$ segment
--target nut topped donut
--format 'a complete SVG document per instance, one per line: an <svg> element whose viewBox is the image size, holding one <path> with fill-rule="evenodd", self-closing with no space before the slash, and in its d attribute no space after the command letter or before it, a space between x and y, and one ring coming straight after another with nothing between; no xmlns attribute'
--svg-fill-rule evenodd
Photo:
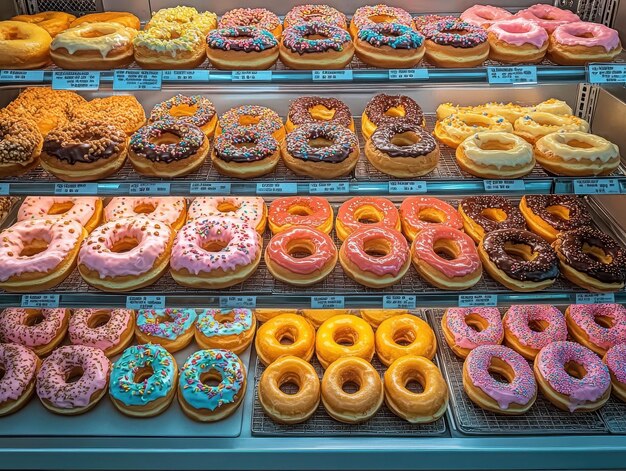
<svg viewBox="0 0 626 471"><path fill-rule="evenodd" d="M471 351L481 345L500 345L504 338L504 331L500 312L497 308L483 307L476 308L450 308L446 309L441 321L442 332L447 343L452 351L460 358L466 358Z"/></svg>
<svg viewBox="0 0 626 471"><path fill-rule="evenodd" d="M424 122L424 116L421 107L411 98L405 95L396 95L378 94L371 99L366 106L362 115L362 132L364 139L369 139L378 126L395 123L399 121L407 120L422 125Z"/></svg>
<svg viewBox="0 0 626 471"><path fill-rule="evenodd" d="M71 108L71 116L72 120L84 120L91 119L110 123L122 129L129 135L138 130L146 122L145 112L142 106L134 96L128 95L114 95L102 98L96 98L89 101L77 105Z"/></svg>
<svg viewBox="0 0 626 471"><path fill-rule="evenodd" d="M216 68L222 70L264 70L272 66L278 58L279 52L278 42L275 36L269 31L253 26L236 26L231 28L221 28L210 31L206 39L207 45L206 53L211 64Z"/></svg>
<svg viewBox="0 0 626 471"><path fill-rule="evenodd" d="M444 201L436 198L417 196L412 196L404 199L400 206L399 212L402 228L402 232L411 242L420 231L434 225L443 225L459 230L463 228L463 223L461 218L455 209L450 205Z"/></svg>
<svg viewBox="0 0 626 471"><path fill-rule="evenodd" d="M340 240L344 240L353 232L359 229L367 227L382 227L400 230L401 226L400 216L396 207L390 200L380 197L353 197L344 202L339 208L336 221L336 232Z"/></svg>
<svg viewBox="0 0 626 471"><path fill-rule="evenodd" d="M214 104L207 98L200 95L187 96L179 94L154 106L150 114L149 121L152 122L170 119L188 122L198 127L209 137L213 135L217 122L217 114Z"/></svg>
<svg viewBox="0 0 626 471"><path fill-rule="evenodd" d="M293 69L301 69L308 70L317 69L321 67L325 69L343 69L352 59L354 52L354 46L349 33L342 28L325 23L315 21L292 26L284 30L280 46L280 59L287 66Z"/></svg>
<svg viewBox="0 0 626 471"><path fill-rule="evenodd" d="M242 26L250 26L269 31L278 39L282 32L282 25L280 20L276 14L264 8L236 8L226 12L220 19L218 23L218 28L230 28Z"/></svg>
<svg viewBox="0 0 626 471"><path fill-rule="evenodd" d="M569 332L574 340L592 350L600 356L604 356L611 347L619 344L626 343L626 308L618 304L602 303L604 304L574 304L567 307L565 316Z"/></svg>
<svg viewBox="0 0 626 471"><path fill-rule="evenodd" d="M64 197L60 196L52 197L27 196L23 201L19 209L17 217L17 221L24 221L36 219L45 219L61 221L65 221L69 220L79 222L89 233L101 223L103 209L102 199L97 197Z"/></svg>
<svg viewBox="0 0 626 471"><path fill-rule="evenodd" d="M190 206L188 213L188 221L201 218L226 217L232 217L240 220L250 226L256 229L259 234L262 234L265 230L267 218L267 207L262 197L215 196L217 197L196 197Z"/></svg>
<svg viewBox="0 0 626 471"><path fill-rule="evenodd" d="M354 132L354 123L351 111L345 103L333 97L305 96L301 96L292 101L289 106L287 121L285 125L287 132L291 132L297 127L306 124L323 122L337 124L347 128Z"/></svg>
<svg viewBox="0 0 626 471"><path fill-rule="evenodd" d="M277 198L270 204L268 215L269 226L272 234L276 234L292 227L297 226L303 226L312 227L329 235L333 227L333 210L329 203L325 198L313 196L293 196L291 197L281 197Z"/></svg>
<svg viewBox="0 0 626 471"><path fill-rule="evenodd" d="M35 353L31 350L21 345L10 343L0 343L0 370L4 373L0 379L0 417L8 415L17 411L27 404L32 395L35 390L36 373L40 366L41 362Z"/></svg>
<svg viewBox="0 0 626 471"><path fill-rule="evenodd" d="M80 309L74 310L70 319L68 331L70 342L75 345L83 345L97 348L101 350L109 357L115 356L127 347L132 340L134 335L135 315L134 311L127 309L94 309Z"/></svg>
<svg viewBox="0 0 626 471"><path fill-rule="evenodd" d="M530 230L550 242L555 241L559 233L587 226L593 222L587 207L581 199L573 195L524 195L520 202L519 208Z"/></svg>
<svg viewBox="0 0 626 471"><path fill-rule="evenodd" d="M505 339L505 344L519 353L527 359L532 361L543 347L555 341L567 341L567 326L563 314L555 306L547 305L514 305L509 308L503 319Z"/></svg>
<svg viewBox="0 0 626 471"><path fill-rule="evenodd" d="M318 5L306 4L293 7L286 15L284 21L284 27L287 28L291 26L304 24L312 22L320 22L325 23L345 29L349 26L345 15L336 9L327 5Z"/></svg>
<svg viewBox="0 0 626 471"><path fill-rule="evenodd" d="M357 9L352 17L350 25L350 32L354 38L357 36L359 31L364 28L368 28L381 23L394 23L404 25L413 28L414 24L411 15L406 10L381 4L373 6L364 6Z"/></svg>
<svg viewBox="0 0 626 471"><path fill-rule="evenodd" d="M16 308L6 308L0 315L0 341L4 343L12 343L22 345L32 350L39 356L45 356L53 350L63 341L68 327L70 315L69 309L38 309Z"/></svg>
<svg viewBox="0 0 626 471"><path fill-rule="evenodd" d="M186 347L193 340L195 330L194 326L197 315L195 309L164 308L166 309L142 309L137 311L136 327L135 332L138 342L159 344L171 353L178 351Z"/></svg>
<svg viewBox="0 0 626 471"><path fill-rule="evenodd" d="M131 217L135 217L145 215L151 219L165 223L172 227L173 230L178 230L185 222L187 214L186 209L187 203L185 197L113 197L104 209L104 216L105 222L109 222Z"/></svg>
<svg viewBox="0 0 626 471"><path fill-rule="evenodd" d="M466 197L461 200L458 211L462 219L462 225L466 233L478 244L482 241L486 233L501 229L525 229L525 223L524 218L518 208L512 204L509 200L502 196L496 195L479 195L481 196Z"/></svg>

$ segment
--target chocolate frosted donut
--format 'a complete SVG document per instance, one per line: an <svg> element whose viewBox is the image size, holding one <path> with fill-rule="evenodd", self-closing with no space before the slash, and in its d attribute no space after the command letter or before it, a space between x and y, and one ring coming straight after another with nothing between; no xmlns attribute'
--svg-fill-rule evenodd
<svg viewBox="0 0 626 471"><path fill-rule="evenodd" d="M335 163L343 162L358 146L356 135L346 128L338 125L322 123L311 123L299 127L289 134L286 139L286 147L289 154L294 158L307 161ZM317 147L312 146L309 142L316 139L323 139L332 142L331 146Z"/></svg>
<svg viewBox="0 0 626 471"><path fill-rule="evenodd" d="M590 225L592 221L591 216L584 204L578 197L571 195L525 195L526 205L532 212L558 231L566 231ZM560 206L568 210L568 218L559 217L558 213L549 211L548 208Z"/></svg>
<svg viewBox="0 0 626 471"><path fill-rule="evenodd" d="M270 134L265 133L255 129L244 128L228 130L221 134L215 139L214 146L214 151L217 158L226 162L250 162L262 160L274 154L279 148L276 139ZM252 146L238 146L238 144L252 144Z"/></svg>
<svg viewBox="0 0 626 471"><path fill-rule="evenodd" d="M391 157L420 157L431 153L438 147L433 136L416 122L401 120L403 121L396 120L395 122L383 125L378 127L371 137L371 142L375 149L386 154ZM419 137L419 141L409 145L398 145L391 143L394 136L404 133L416 133Z"/></svg>
<svg viewBox="0 0 626 471"><path fill-rule="evenodd" d="M130 149L137 155L154 162L159 162L168 163L185 159L195 154L200 148L204 142L205 136L203 132L196 126L192 124L180 121L173 121L165 120L143 126L140 130L133 134L130 140ZM155 140L166 133L176 136L181 140L175 143L156 143Z"/></svg>
<svg viewBox="0 0 626 471"><path fill-rule="evenodd" d="M417 123L421 125L423 123L424 117L421 107L410 97L403 95L394 95L378 94L370 100L365 109L364 113L371 122L377 126L394 123L401 119L403 119ZM404 111L404 116L393 116L386 114L391 108L402 108Z"/></svg>
<svg viewBox="0 0 626 471"><path fill-rule="evenodd" d="M464 198L460 204L463 213L477 224L481 226L484 232L487 233L502 229L525 229L525 222L520 210L504 197L496 195L483 195ZM489 216L489 213L498 211L499 210L505 214L506 218L502 220L498 220Z"/></svg>
<svg viewBox="0 0 626 471"><path fill-rule="evenodd" d="M314 96L302 96L291 102L288 114L289 121L296 127L306 124L313 123L325 123L336 124L348 128L352 127L352 115L350 110L346 104L335 98L330 98ZM329 120L323 119L317 119L310 111L317 106L322 106L332 111L332 115Z"/></svg>

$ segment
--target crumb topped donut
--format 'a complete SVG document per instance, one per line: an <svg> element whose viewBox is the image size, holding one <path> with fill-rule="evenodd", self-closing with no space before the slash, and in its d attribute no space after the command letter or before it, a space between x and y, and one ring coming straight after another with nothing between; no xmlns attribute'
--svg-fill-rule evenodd
<svg viewBox="0 0 626 471"><path fill-rule="evenodd" d="M122 129L129 135L138 130L145 122L146 118L144 109L134 96L126 95L115 95L102 98L96 98L88 102L86 102L72 109L71 116L73 120L94 119L107 122L116 126Z"/></svg>
<svg viewBox="0 0 626 471"><path fill-rule="evenodd" d="M10 112L4 110L0 112L0 176L7 176L20 175L35 167L38 163L42 149L43 139L36 122L24 116L14 115Z"/></svg>

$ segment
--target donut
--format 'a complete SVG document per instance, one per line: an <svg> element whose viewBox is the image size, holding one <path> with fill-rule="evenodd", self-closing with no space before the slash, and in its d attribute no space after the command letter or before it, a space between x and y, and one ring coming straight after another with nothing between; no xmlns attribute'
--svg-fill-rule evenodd
<svg viewBox="0 0 626 471"><path fill-rule="evenodd" d="M70 27L78 26L87 23L98 23L102 22L109 23L115 23L138 30L141 29L141 24L139 18L133 14L128 12L106 11L108 12L93 13L84 15L77 18L71 23Z"/></svg>
<svg viewBox="0 0 626 471"><path fill-rule="evenodd" d="M624 402L626 402L626 376L625 372L626 360L626 344L618 344L609 349L604 356L603 361L608 368L611 376L612 393L619 399Z"/></svg>
<svg viewBox="0 0 626 471"><path fill-rule="evenodd" d="M224 132L215 138L211 155L211 159L214 167L220 174L243 179L255 178L272 172L276 168L281 156L279 144L272 135L254 129L242 128Z"/></svg>
<svg viewBox="0 0 626 471"><path fill-rule="evenodd" d="M513 131L513 126L502 116L471 112L458 112L436 122L434 134L437 139L444 144L455 149L469 138L469 143L479 128L480 133L489 132L485 137L490 141L495 141L499 139L493 135L499 133L508 133L506 138L501 138L504 142L497 146L495 151L488 152L489 148L484 150L476 143L473 157L479 162L469 162L470 168L475 168L484 163L480 159L481 155L486 161L485 154L500 154L498 160L502 168L502 160L506 163L508 159L515 158L519 166L520 156L515 153L508 155L497 147L509 148L515 146L520 148L520 143L507 136ZM457 163L461 164L467 160L457 158ZM522 162L527 166L527 158ZM521 154L524 158L527 153Z"/></svg>
<svg viewBox="0 0 626 471"><path fill-rule="evenodd" d="M39 163L43 142L43 137L39 130L36 122L28 118L10 113L5 111L0 111L0 177L21 175L36 167Z"/></svg>
<svg viewBox="0 0 626 471"><path fill-rule="evenodd" d="M618 291L624 288L626 280L626 252L612 237L597 229L588 226L579 228L559 234L553 246L556 251L563 276L576 285L588 290L597 292Z"/></svg>
<svg viewBox="0 0 626 471"><path fill-rule="evenodd" d="M365 145L365 154L370 163L381 172L399 178L412 178L426 175L435 169L439 163L440 152L434 137L418 123L407 121L400 121L395 123L378 126Z"/></svg>
<svg viewBox="0 0 626 471"><path fill-rule="evenodd" d="M373 6L367 5L358 8L353 15L350 24L350 32L353 37L357 37L359 31L365 28L369 28L378 24L385 23L399 24L413 28L414 24L410 13L403 9L381 4Z"/></svg>
<svg viewBox="0 0 626 471"><path fill-rule="evenodd" d="M210 309L204 309L198 316L196 322L195 339L199 346L204 349L212 349L216 348L220 349L229 350L238 355L244 352L252 342L256 329L256 319L254 314L251 310L238 308L233 310Z"/></svg>
<svg viewBox="0 0 626 471"><path fill-rule="evenodd" d="M39 13L28 15L28 14L13 16L10 20L15 21L19 21L36 25L46 30L52 38L59 33L69 28L71 23L77 18L73 15L65 12L57 11L44 11Z"/></svg>
<svg viewBox="0 0 626 471"><path fill-rule="evenodd" d="M134 96L128 95L114 95L102 98L96 98L73 107L70 116L71 120L85 120L89 119L107 122L124 130L127 135L131 135L144 125L146 119L144 109Z"/></svg>
<svg viewBox="0 0 626 471"><path fill-rule="evenodd" d="M519 209L510 202L507 198L497 195L482 195L463 198L460 203L458 209L464 231L478 244L479 244L487 233L502 229L525 229L525 221Z"/></svg>
<svg viewBox="0 0 626 471"><path fill-rule="evenodd" d="M522 10L515 14L516 17L530 20L546 30L551 35L557 27L561 25L573 22L581 22L580 18L576 14L569 10L563 9L547 4L535 4L528 8Z"/></svg>
<svg viewBox="0 0 626 471"><path fill-rule="evenodd" d="M4 373L0 379L0 417L6 416L19 410L26 405L32 396L35 390L35 384L36 374L41 364L41 362L35 353L31 350L21 345L10 343L2 343L0 346L0 370Z"/></svg>
<svg viewBox="0 0 626 471"><path fill-rule="evenodd" d="M557 26L551 34L547 53L550 60L561 65L584 65L591 62L611 62L621 53L622 49L618 31L601 24L578 21Z"/></svg>
<svg viewBox="0 0 626 471"><path fill-rule="evenodd" d="M22 202L18 211L17 218L17 222L39 219L45 219L63 222L64 221L74 221L80 223L89 233L101 223L103 211L103 207L102 200L97 197L67 197L61 196L49 197L27 196Z"/></svg>
<svg viewBox="0 0 626 471"><path fill-rule="evenodd" d="M74 310L70 318L68 332L70 342L74 345L81 345L98 348L104 352L107 357L113 357L120 353L129 345L133 338L135 326L135 311L127 309L103 309L89 308Z"/></svg>
<svg viewBox="0 0 626 471"><path fill-rule="evenodd" d="M314 308L312 309L298 309L297 314L302 316L310 322L316 330L324 323L324 322L332 317L339 315L350 315L360 317L361 310L339 308L331 309L322 309Z"/></svg>
<svg viewBox="0 0 626 471"><path fill-rule="evenodd" d="M4 222L7 218L15 203L15 199L12 197L7 196L3 197L0 197L0 223Z"/></svg>
<svg viewBox="0 0 626 471"><path fill-rule="evenodd" d="M321 179L329 179L342 177L351 173L356 166L360 153L358 140L355 133L342 126L328 123L310 123L301 126L289 133L281 145L281 155L286 166L296 174Z"/></svg>
<svg viewBox="0 0 626 471"><path fill-rule="evenodd" d="M620 162L620 153L617 145L599 136L579 131L566 131L545 135L536 141L534 150L537 161L545 170L556 175L573 176L586 176L609 175L615 171Z"/></svg>
<svg viewBox="0 0 626 471"><path fill-rule="evenodd" d="M567 341L555 341L541 349L534 362L534 370L536 379L543 396L559 409L570 412L585 411L593 411L602 407L610 397L611 389L611 377L608 368L594 352L579 344Z"/></svg>
<svg viewBox="0 0 626 471"><path fill-rule="evenodd" d="M215 197L196 197L190 206L188 213L188 221L203 218L226 217L238 219L250 226L256 229L259 234L263 234L265 230L267 219L267 208L263 199L259 197L248 197L219 196Z"/></svg>
<svg viewBox="0 0 626 471"><path fill-rule="evenodd" d="M109 292L122 292L134 290L154 283L166 271L172 245L173 233L167 224L151 220L144 216L138 216L105 223L93 231L82 245L78 257L78 270L83 279L89 284L98 289Z"/></svg>
<svg viewBox="0 0 626 471"><path fill-rule="evenodd" d="M272 363L281 357L288 356L294 356L308 362L312 358L315 347L316 335L314 327L303 317L297 314L285 313L271 318L262 324L258 329L255 340L255 350L260 361L266 366Z"/></svg>
<svg viewBox="0 0 626 471"><path fill-rule="evenodd" d="M329 234L333 228L334 212L328 201L324 198L312 196L295 196L291 197L280 197L273 200L269 207L268 216L269 227L273 235L296 226L304 226L311 227L327 234Z"/></svg>
<svg viewBox="0 0 626 471"><path fill-rule="evenodd" d="M556 307L549 305L513 305L507 311L502 321L504 327L505 345L511 348L528 360L533 361L541 349L554 341L565 341L567 337L567 327L564 316Z"/></svg>
<svg viewBox="0 0 626 471"><path fill-rule="evenodd" d="M424 37L411 27L398 23L390 23L384 22L360 29L357 34L354 41L355 53L360 60L368 65L384 68L408 68L416 66L425 54Z"/></svg>
<svg viewBox="0 0 626 471"><path fill-rule="evenodd" d="M375 331L380 325L385 320L398 315L408 314L410 312L405 309L361 309L357 312L360 316L362 318L371 325Z"/></svg>
<svg viewBox="0 0 626 471"><path fill-rule="evenodd" d="M176 393L176 384L178 373L176 361L172 355L160 345L148 344L131 346L124 351L119 359L113 363L110 376L109 389L109 396L115 407L124 414L133 417L153 417L165 411L170 405Z"/></svg>
<svg viewBox="0 0 626 471"><path fill-rule="evenodd" d="M217 113L214 104L206 97L199 95L194 95L188 96L179 94L154 106L150 114L149 121L152 122L164 120L179 120L188 122L198 127L209 137L213 136L217 123Z"/></svg>
<svg viewBox="0 0 626 471"><path fill-rule="evenodd" d="M294 286L311 286L324 280L334 269L338 259L338 251L331 237L327 234L311 227L301 226L294 226L282 231L272 237L265 250L264 260L268 270L276 279Z"/></svg>
<svg viewBox="0 0 626 471"><path fill-rule="evenodd" d="M548 48L548 34L545 29L533 22L522 18L514 18L494 23L488 28L489 58L504 63L510 63L514 64L523 63L538 63L542 61Z"/></svg>
<svg viewBox="0 0 626 471"><path fill-rule="evenodd" d="M344 241L339 252L339 260L346 275L361 285L373 288L383 288L398 283L407 272L411 263L409 247L405 239L399 231L389 228L371 226L373 227L364 227L350 234Z"/></svg>
<svg viewBox="0 0 626 471"><path fill-rule="evenodd" d="M190 123L183 121L158 121L144 126L132 135L129 144L129 159L136 171L144 175L156 177L177 177L186 175L195 171L202 165L209 152L210 145L207 138L200 128Z"/></svg>
<svg viewBox="0 0 626 471"><path fill-rule="evenodd" d="M461 12L460 19L465 22L475 26L479 26L487 29L495 23L499 23L503 20L509 19L513 17L513 14L502 8L489 5L475 5Z"/></svg>
<svg viewBox="0 0 626 471"><path fill-rule="evenodd" d="M104 221L109 222L127 218L145 215L152 220L161 222L167 224L175 231L179 230L185 223L187 214L187 203L185 197L112 197L104 210Z"/></svg>
<svg viewBox="0 0 626 471"><path fill-rule="evenodd" d="M466 358L472 350L481 345L500 345L504 338L504 331L500 312L497 308L485 307L476 308L447 308L441 320L441 328L446 342L455 355L461 358Z"/></svg>
<svg viewBox="0 0 626 471"><path fill-rule="evenodd" d="M454 228L459 230L463 228L463 221L455 209L447 203L437 198L416 196L412 196L404 199L400 206L399 212L401 223L402 231L409 241L413 241L417 234L422 230L432 226L442 225Z"/></svg>
<svg viewBox="0 0 626 471"><path fill-rule="evenodd" d="M46 219L23 220L0 232L0 288L10 292L24 293L45 291L58 285L71 273L75 266L77 256L82 242L87 236L87 232L77 221Z"/></svg>
<svg viewBox="0 0 626 471"><path fill-rule="evenodd" d="M219 289L233 286L246 280L256 271L262 255L262 240L253 227L237 219L228 217L208 217L191 220L179 231L174 242L170 262L171 275L178 284L189 287L208 289Z"/></svg>
<svg viewBox="0 0 626 471"><path fill-rule="evenodd" d="M313 366L306 361L294 356L283 356L272 363L263 371L257 387L259 402L265 413L269 417L275 422L283 424L295 424L304 422L310 418L317 409L320 401L320 380ZM291 384L297 388L296 392L292 394L284 392L281 388Z"/></svg>
<svg viewBox="0 0 626 471"><path fill-rule="evenodd" d="M270 31L278 40L282 32L282 25L281 21L275 13L263 8L237 8L227 11L221 18L218 24L218 28L232 28L242 26L252 26L260 29Z"/></svg>
<svg viewBox="0 0 626 471"><path fill-rule="evenodd" d="M51 35L43 28L35 24L32 24L21 21L0 21L0 67L4 69L37 69L47 66L50 62L50 54L49 50L52 40Z"/></svg>
<svg viewBox="0 0 626 471"><path fill-rule="evenodd" d="M482 27L473 25L458 19L447 19L426 24L421 31L426 39L426 46L425 57L429 62L437 67L451 67L458 68L479 66L487 59L489 52L489 46L487 33Z"/></svg>
<svg viewBox="0 0 626 471"><path fill-rule="evenodd" d="M142 309L137 311L135 334L138 342L144 344L149 343L158 344L171 353L181 350L187 346L194 337L195 329L195 323L197 316L196 311L192 309L164 308L166 309Z"/></svg>
<svg viewBox="0 0 626 471"><path fill-rule="evenodd" d="M384 398L384 388L379 374L373 366L364 359L357 357L343 357L337 359L326 368L321 383L321 397L325 410L331 417L340 422L352 424L364 422L373 417L382 405ZM345 388L351 384L356 385L357 389L355 392L346 392Z"/></svg>
<svg viewBox="0 0 626 471"><path fill-rule="evenodd" d="M536 144L539 139L549 134L557 132L578 131L587 132L589 129L589 123L582 119L572 115L556 115L544 112L535 111L517 119L513 126L513 132L527 141L532 144Z"/></svg>
<svg viewBox="0 0 626 471"><path fill-rule="evenodd" d="M385 403L394 414L407 421L414 424L434 422L443 416L448 406L449 395L448 388L440 371L434 363L428 359L418 355L408 355L397 358L385 371L384 378ZM407 387L412 382L422 385L423 392L414 392Z"/></svg>
<svg viewBox="0 0 626 471"><path fill-rule="evenodd" d="M375 338L374 333L370 325L361 318L351 315L344 314L331 317L322 323L317 332L315 342L315 349L317 358L324 369L328 368L330 364L341 358L348 357L358 357L370 362L373 357L375 350Z"/></svg>
<svg viewBox="0 0 626 471"><path fill-rule="evenodd" d="M138 32L133 41L135 62L144 69L193 69L200 66L205 60L206 56L204 38L200 30L177 23L166 23Z"/></svg>
<svg viewBox="0 0 626 471"><path fill-rule="evenodd" d="M526 360L520 354L509 348L501 345L482 345L473 349L468 355L463 365L463 386L466 393L475 404L483 409L500 414L509 415L521 415L528 411L535 402L537 394L537 384L531 368ZM505 378L507 382L500 382L491 375L497 374Z"/></svg>
<svg viewBox="0 0 626 471"><path fill-rule="evenodd" d="M545 112L558 115L573 115L573 110L565 101L551 98L531 107L530 106L531 111L536 111Z"/></svg>
<svg viewBox="0 0 626 471"><path fill-rule="evenodd" d="M146 24L145 29L149 29L155 27L159 27L165 24L180 24L187 28L193 28L199 30L204 37L212 30L217 27L217 16L215 13L206 11L201 13L193 7L185 6L177 6L170 8L164 8L154 13L150 21Z"/></svg>
<svg viewBox="0 0 626 471"><path fill-rule="evenodd" d="M40 357L45 356L57 347L64 339L69 323L70 313L69 309L39 309L17 308L5 308L0 315L0 341L7 344L17 344L27 347Z"/></svg>
<svg viewBox="0 0 626 471"><path fill-rule="evenodd" d="M314 21L288 27L283 32L279 50L280 59L287 67L298 70L327 69L343 69L351 62L354 52L354 46L349 33L340 27L318 21Z"/></svg>
<svg viewBox="0 0 626 471"><path fill-rule="evenodd" d="M417 317L411 314L401 314L389 318L380 323L375 333L375 349L378 357L385 366L389 366L399 358L406 355L426 357L431 360L434 358L437 347L435 335L428 323Z"/></svg>
<svg viewBox="0 0 626 471"><path fill-rule="evenodd" d="M413 18L415 29L419 32L423 34L424 29L431 24L436 23L442 21L456 21L460 19L454 16L448 15L437 15L431 14L429 15L423 15L417 16Z"/></svg>
<svg viewBox="0 0 626 471"><path fill-rule="evenodd" d="M79 345L70 345L57 348L43 362L37 375L36 386L37 395L45 408L57 414L66 415L77 415L86 412L95 406L106 393L112 364L101 349Z"/></svg>
<svg viewBox="0 0 626 471"><path fill-rule="evenodd" d="M317 123L327 123L339 125L348 128L353 132L355 131L354 122L351 111L345 103L335 98L330 97L308 96L302 96L297 98L290 103L285 128L288 133L292 132L295 128L306 124Z"/></svg>
<svg viewBox="0 0 626 471"><path fill-rule="evenodd" d="M55 36L50 44L50 56L55 65L64 69L75 70L109 70L117 68L125 68L133 62L133 41L137 33L135 29L110 22L99 22L97 23L84 23L61 32Z"/></svg>
<svg viewBox="0 0 626 471"><path fill-rule="evenodd" d="M503 117L513 125L516 120L530 112L543 112L558 115L572 115L574 110L564 101L551 98L533 106L525 107L511 103L490 102L476 106L461 106L450 103L444 103L439 105L436 111L437 119L442 120L450 115L463 112L478 113L486 113L490 115L495 115Z"/></svg>
<svg viewBox="0 0 626 471"><path fill-rule="evenodd" d="M178 400L183 411L186 415L194 420L202 422L213 422L224 419L234 413L241 403L245 395L247 383L245 367L239 357L234 353L227 350L215 349L213 350L201 350L194 353L186 360L180 372L178 387ZM217 386L211 386L205 383L211 380L220 382Z"/></svg>
<svg viewBox="0 0 626 471"><path fill-rule="evenodd" d="M398 211L395 206L390 200L380 197L354 197L345 201L339 208L336 221L336 230L338 238L343 241L352 233L359 229L367 227L377 227L394 229L399 231L401 227L400 217Z"/></svg>
<svg viewBox="0 0 626 471"><path fill-rule="evenodd" d="M604 356L610 348L616 345L626 343L626 308L620 304L574 304L567 307L565 314L568 330L573 340L593 351L600 356Z"/></svg>
<svg viewBox="0 0 626 471"><path fill-rule="evenodd" d="M348 23L345 15L336 9L327 5L316 5L306 4L293 7L285 16L284 21L284 29L292 26L304 24L312 22L320 22L329 24L344 29L348 29Z"/></svg>
<svg viewBox="0 0 626 471"><path fill-rule="evenodd" d="M285 131L282 120L276 112L268 108L254 105L245 105L232 108L219 117L215 133L216 137L223 132L231 130L239 130L245 128L272 134L275 139L280 142L285 138Z"/></svg>
<svg viewBox="0 0 626 471"><path fill-rule="evenodd" d="M582 200L573 195L524 195L520 202L519 208L530 230L551 243L555 241L559 233L591 225L592 221L591 214Z"/></svg>
<svg viewBox="0 0 626 471"><path fill-rule="evenodd" d="M279 54L279 43L275 36L269 31L253 26L238 26L230 28L221 28L210 31L206 39L207 46L206 54L212 66L220 70L261 70L268 69L277 61Z"/></svg>
<svg viewBox="0 0 626 471"><path fill-rule="evenodd" d="M401 122L408 121L423 125L424 121L424 115L420 106L411 98L405 95L397 95L377 94L367 104L362 115L362 135L367 141L379 126Z"/></svg>
<svg viewBox="0 0 626 471"><path fill-rule="evenodd" d="M457 229L441 225L435 225L427 228L419 232L414 239L411 248L411 257L413 265L421 276L430 284L440 289L449 290L464 290L470 288L480 281L482 274L482 268L479 256L473 241L469 236Z"/></svg>
<svg viewBox="0 0 626 471"><path fill-rule="evenodd" d="M43 168L61 180L74 182L93 181L111 176L123 167L127 156L127 135L121 128L103 121L95 120L78 120L56 129L52 130L44 139L41 157L41 164Z"/></svg>

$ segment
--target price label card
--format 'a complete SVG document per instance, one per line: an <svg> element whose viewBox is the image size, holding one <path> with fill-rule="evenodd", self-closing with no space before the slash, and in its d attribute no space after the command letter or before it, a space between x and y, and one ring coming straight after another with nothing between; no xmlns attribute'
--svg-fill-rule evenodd
<svg viewBox="0 0 626 471"><path fill-rule="evenodd" d="M428 70L424 68L417 69L390 69L388 72L389 80L429 80L429 75Z"/></svg>
<svg viewBox="0 0 626 471"><path fill-rule="evenodd" d="M9 195L10 193L10 184L6 183L0 183L0 195Z"/></svg>
<svg viewBox="0 0 626 471"><path fill-rule="evenodd" d="M525 191L525 182L522 180L484 180L484 185L485 191L490 192L521 192Z"/></svg>
<svg viewBox="0 0 626 471"><path fill-rule="evenodd" d="M390 181L388 185L388 190L390 194L420 194L427 193L427 183L424 181Z"/></svg>
<svg viewBox="0 0 626 471"><path fill-rule="evenodd" d="M257 183L256 188L256 193L261 195L270 194L297 194L298 190L297 187L297 183Z"/></svg>
<svg viewBox="0 0 626 471"><path fill-rule="evenodd" d="M36 308L55 308L59 306L60 300L60 295L54 294L46 294L42 295L23 295L21 298L21 307Z"/></svg>
<svg viewBox="0 0 626 471"><path fill-rule="evenodd" d="M97 195L98 191L98 183L55 183L54 195Z"/></svg>
<svg viewBox="0 0 626 471"><path fill-rule="evenodd" d="M410 295L385 295L383 298L383 308L388 309L412 309L416 308L416 296Z"/></svg>
<svg viewBox="0 0 626 471"><path fill-rule="evenodd" d="M597 64L589 64L587 68L588 81L593 84L607 84L626 83L626 64L595 63Z"/></svg>
<svg viewBox="0 0 626 471"><path fill-rule="evenodd" d="M163 309L165 306L165 296L127 296L126 301L126 308L131 309Z"/></svg>
<svg viewBox="0 0 626 471"><path fill-rule="evenodd" d="M500 66L496 67L487 67L487 76L489 84L520 84L537 83L537 70L536 66Z"/></svg>
<svg viewBox="0 0 626 471"><path fill-rule="evenodd" d="M209 82L209 70L203 69L199 69L197 70L166 70L162 71L162 81L173 82Z"/></svg>
<svg viewBox="0 0 626 471"><path fill-rule="evenodd" d="M114 69L113 90L160 90L162 82L162 75L161 71L155 70L123 69Z"/></svg>
<svg viewBox="0 0 626 471"><path fill-rule="evenodd" d="M52 78L52 88L56 90L96 90L99 88L100 80L100 72L96 71L54 71Z"/></svg>
<svg viewBox="0 0 626 471"><path fill-rule="evenodd" d="M459 295L458 302L458 307L490 307L497 306L497 295L493 294L486 294L476 295L467 294L463 295Z"/></svg>
<svg viewBox="0 0 626 471"><path fill-rule="evenodd" d="M352 70L314 70L312 73L312 81L353 81L353 74Z"/></svg>
<svg viewBox="0 0 626 471"><path fill-rule="evenodd" d="M574 180L574 193L582 195L589 194L620 194L620 187L619 180L615 178L609 178L607 179L594 179Z"/></svg>
<svg viewBox="0 0 626 471"><path fill-rule="evenodd" d="M344 296L311 296L311 308L318 309L340 309L344 308L345 304L345 300Z"/></svg>
<svg viewBox="0 0 626 471"><path fill-rule="evenodd" d="M256 296L219 296L219 304L220 308L256 308Z"/></svg>
<svg viewBox="0 0 626 471"><path fill-rule="evenodd" d="M44 81L44 70L0 70L0 82L31 82L35 83Z"/></svg>
<svg viewBox="0 0 626 471"><path fill-rule="evenodd" d="M201 182L195 182L190 184L190 194L208 194L229 195L231 191L231 183Z"/></svg>
<svg viewBox="0 0 626 471"><path fill-rule="evenodd" d="M233 71L231 74L231 79L233 82L244 81L272 81L272 71L268 70L263 70L261 71Z"/></svg>
<svg viewBox="0 0 626 471"><path fill-rule="evenodd" d="M614 303L615 299L614 293L576 293L576 304L591 304Z"/></svg>
<svg viewBox="0 0 626 471"><path fill-rule="evenodd" d="M129 194L134 195L170 195L170 183L131 183L129 186Z"/></svg>
<svg viewBox="0 0 626 471"><path fill-rule="evenodd" d="M309 183L309 194L334 194L349 193L349 182L316 182L314 183Z"/></svg>

